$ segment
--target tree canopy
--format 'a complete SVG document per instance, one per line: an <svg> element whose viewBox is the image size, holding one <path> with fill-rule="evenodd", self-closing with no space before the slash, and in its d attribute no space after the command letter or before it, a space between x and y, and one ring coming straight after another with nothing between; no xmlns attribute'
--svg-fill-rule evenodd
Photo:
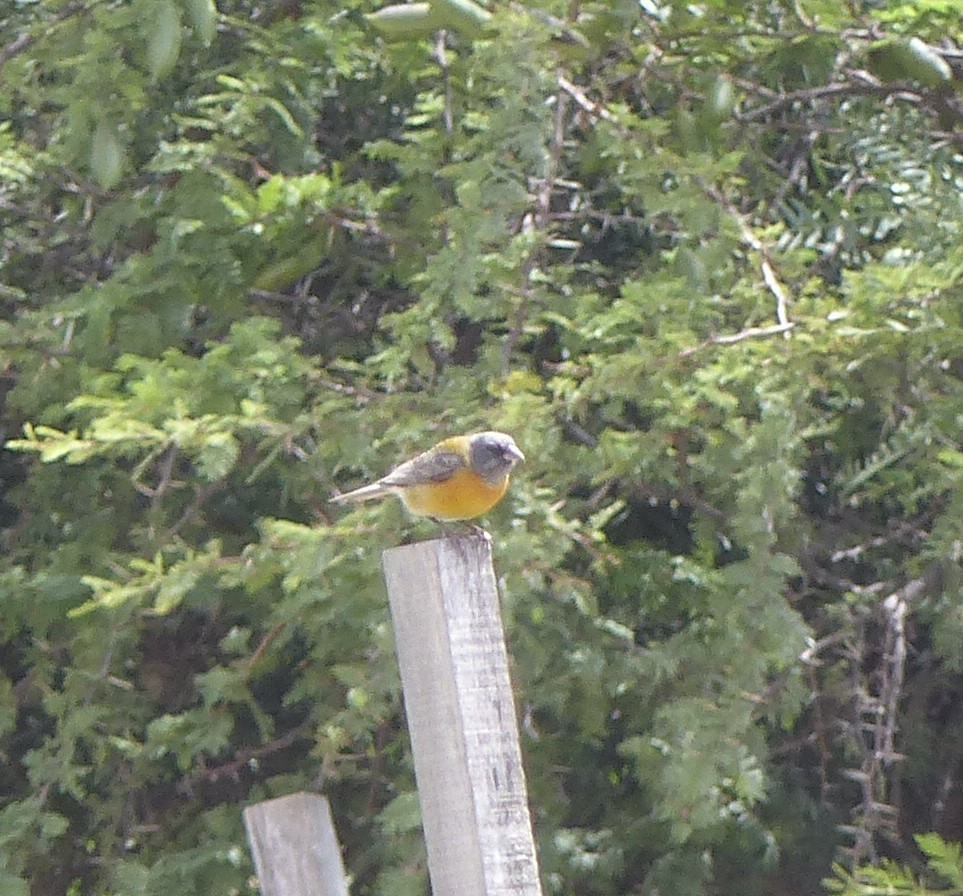
<svg viewBox="0 0 963 896"><path fill-rule="evenodd" d="M528 458L507 499L489 515L516 683L533 816L547 895L718 894L921 892L960 885L963 830L963 602L959 582L963 521L963 34L957 0L876 3L586 0L582 3L446 0L397 6L366 0L0 0L0 367L3 375L0 624L0 891L9 895L254 893L241 819L243 804L305 788L329 795L358 896L426 892L418 810L379 558L383 547L434 533L390 502L344 512L327 501L449 434L491 428L511 432Z"/></svg>

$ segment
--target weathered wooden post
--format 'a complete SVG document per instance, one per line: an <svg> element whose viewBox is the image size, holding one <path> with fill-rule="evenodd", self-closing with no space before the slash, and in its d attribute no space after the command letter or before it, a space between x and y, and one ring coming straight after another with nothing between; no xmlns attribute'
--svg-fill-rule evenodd
<svg viewBox="0 0 963 896"><path fill-rule="evenodd" d="M301 792L255 804L244 809L243 817L252 851L262 896L349 896L340 849L327 799L319 795Z"/></svg>
<svg viewBox="0 0 963 896"><path fill-rule="evenodd" d="M425 834L433 896L540 896L540 886L505 645L489 537L481 534L445 538L389 549L383 556Z"/></svg>

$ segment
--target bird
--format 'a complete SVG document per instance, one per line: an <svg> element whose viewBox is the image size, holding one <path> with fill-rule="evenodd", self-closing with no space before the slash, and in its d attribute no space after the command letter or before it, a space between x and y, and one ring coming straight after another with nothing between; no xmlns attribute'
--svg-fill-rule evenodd
<svg viewBox="0 0 963 896"><path fill-rule="evenodd" d="M407 510L414 515L428 517L440 523L469 520L482 515L497 503L505 494L513 468L526 459L511 435L493 430L446 438L428 450L404 462L376 481L332 498L334 503L361 502L377 499L393 494L399 498Z"/></svg>

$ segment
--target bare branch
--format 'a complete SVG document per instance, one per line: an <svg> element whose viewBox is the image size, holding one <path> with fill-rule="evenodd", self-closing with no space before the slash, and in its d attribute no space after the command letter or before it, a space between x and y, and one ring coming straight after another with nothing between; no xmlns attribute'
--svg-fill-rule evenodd
<svg viewBox="0 0 963 896"><path fill-rule="evenodd" d="M796 326L792 321L786 321L778 324L766 327L751 327L733 334L714 335L698 345L683 350L678 354L678 358L685 358L714 345L728 345L754 338L763 338L775 335L787 333Z"/></svg>
<svg viewBox="0 0 963 896"><path fill-rule="evenodd" d="M594 117L605 120L615 125L623 135L628 133L616 115L603 105L590 99L581 88L574 84L562 75L558 75L557 82L560 88L573 99L578 106Z"/></svg>
<svg viewBox="0 0 963 896"><path fill-rule="evenodd" d="M0 65L4 64L11 59L28 48L33 43L34 38L31 34L24 32L12 41L0 48Z"/></svg>
<svg viewBox="0 0 963 896"><path fill-rule="evenodd" d="M788 298L787 293L775 274L772 257L767 246L761 242L732 203L713 185L705 186L707 194L722 206L737 224L744 242L762 256L761 271L765 284L776 299L776 317L787 338L791 325L788 315Z"/></svg>
<svg viewBox="0 0 963 896"><path fill-rule="evenodd" d="M851 80L844 82L797 90L779 94L757 89L754 85L740 82L741 86L768 97L769 101L763 105L744 111L735 113L736 120L744 123L766 119L790 106L801 103L810 103L823 99L840 99L855 96L884 97L894 97L911 104L917 105L922 102L922 96L905 84L884 84L867 72L860 70L849 73Z"/></svg>

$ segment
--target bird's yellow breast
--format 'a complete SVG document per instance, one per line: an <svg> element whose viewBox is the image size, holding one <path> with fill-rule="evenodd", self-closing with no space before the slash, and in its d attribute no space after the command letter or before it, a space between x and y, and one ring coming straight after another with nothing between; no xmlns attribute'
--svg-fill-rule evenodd
<svg viewBox="0 0 963 896"><path fill-rule="evenodd" d="M508 485L508 476L496 483L490 483L466 467L457 471L446 480L404 487L395 490L409 511L414 514L427 516L438 520L451 521L472 519L484 513L497 503L505 493Z"/></svg>

